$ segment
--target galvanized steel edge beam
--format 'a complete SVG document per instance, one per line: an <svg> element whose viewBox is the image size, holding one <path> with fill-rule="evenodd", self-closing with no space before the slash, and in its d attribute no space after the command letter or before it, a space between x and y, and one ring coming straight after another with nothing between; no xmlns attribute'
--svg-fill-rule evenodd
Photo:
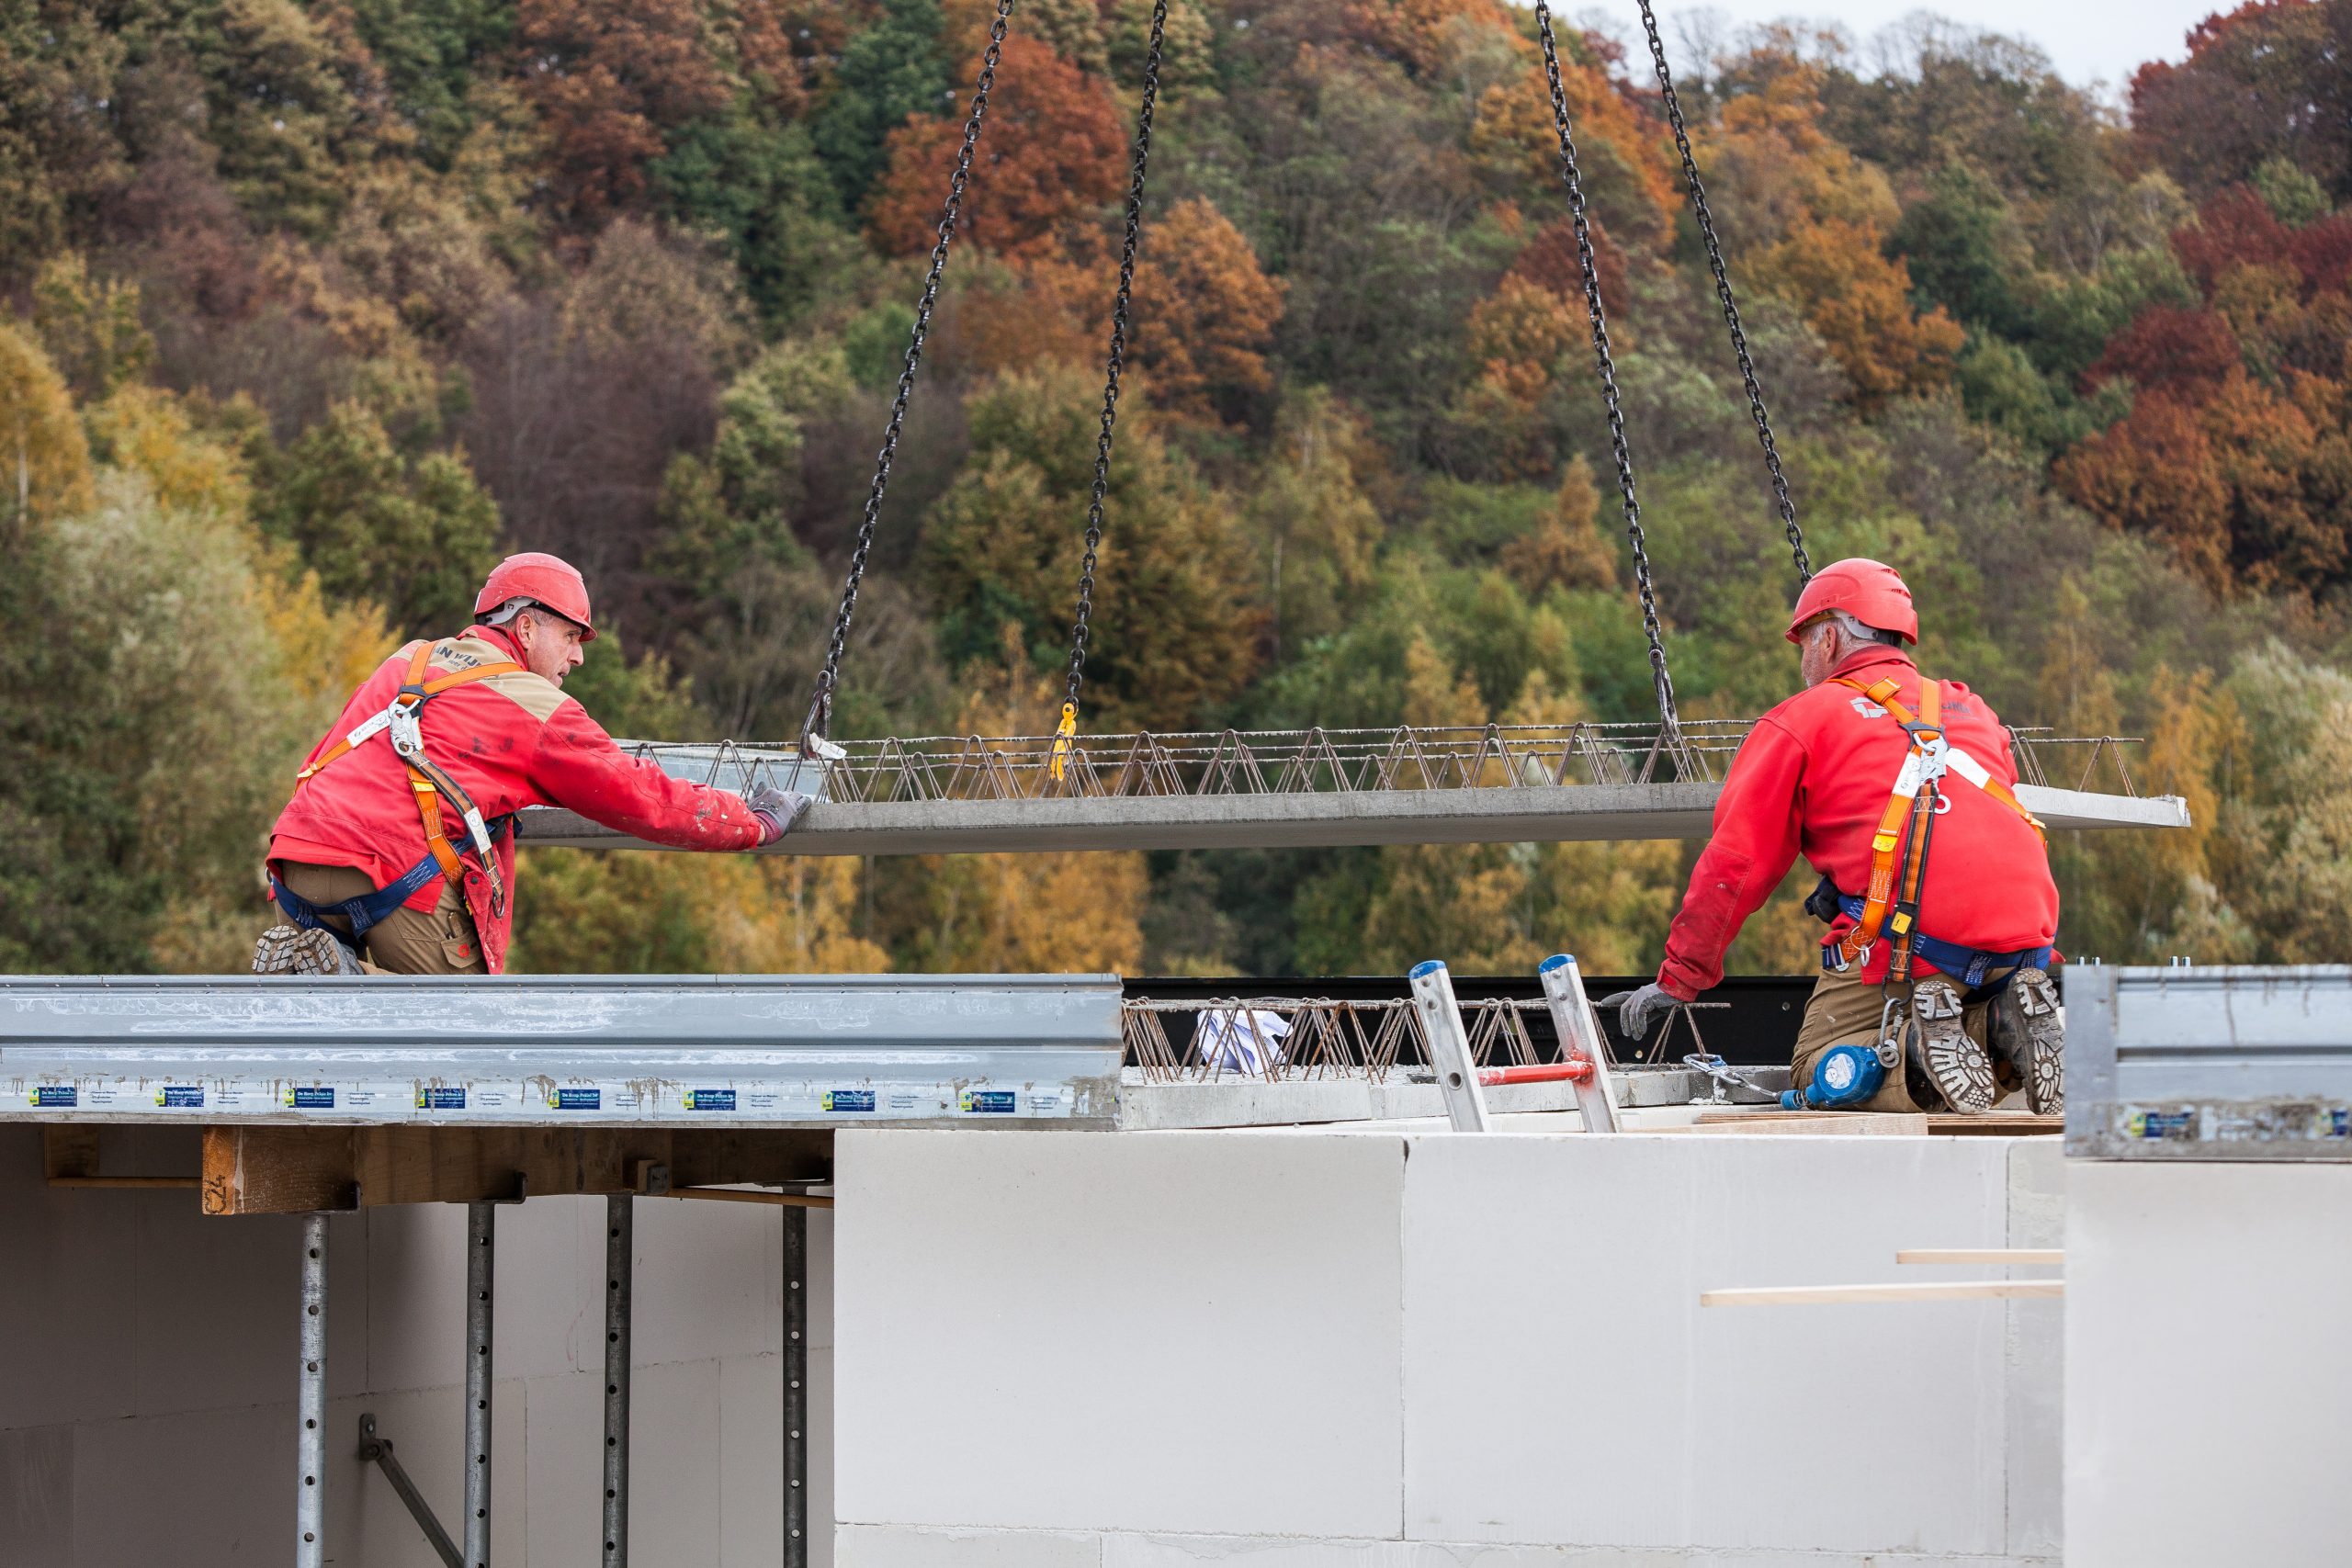
<svg viewBox="0 0 2352 1568"><path fill-rule="evenodd" d="M865 1123L1112 1125L1122 1055L1119 982L1113 976L872 976L145 977L0 977L0 1121L311 1124L835 1126Z"/></svg>
<svg viewBox="0 0 2352 1568"><path fill-rule="evenodd" d="M2075 963L2063 968L2068 1034L2067 1154L2097 1159L2238 1161L2352 1161L2352 966L2117 966Z"/></svg>

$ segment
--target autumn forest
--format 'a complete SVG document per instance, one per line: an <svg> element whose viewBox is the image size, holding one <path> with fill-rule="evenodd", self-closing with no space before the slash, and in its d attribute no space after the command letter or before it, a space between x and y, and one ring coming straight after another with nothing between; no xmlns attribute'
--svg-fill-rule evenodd
<svg viewBox="0 0 2352 1568"><path fill-rule="evenodd" d="M776 740L797 735L823 652L992 18L994 0L19 0L0 9L0 970L234 971L262 923L257 856L297 762L362 676L403 638L462 626L485 568L511 548L560 551L588 573L605 633L568 688L616 735ZM1897 563L1921 600L1923 667L1982 689L2010 722L2129 737L2132 784L2189 797L2191 832L2055 842L2070 953L2281 963L2352 958L2352 0L2251 0L2102 93L2070 86L2030 44L1920 17L1873 39L1792 28L1677 39L1678 88L1814 562L1862 553ZM1502 0L1171 0L1089 668L1090 729L1637 720L1653 712L1648 663L1532 11ZM1566 943L1598 974L1654 966L1691 852L1680 843L820 861L526 852L514 961L533 970L1040 969L1266 975L1391 971L1434 954L1467 972L1521 971ZM1018 0L879 526L833 725L845 737L1050 730L1069 643L1151 0ZM1559 39L1668 649L1687 715L1751 716L1794 688L1789 551L1631 0L1562 21ZM1810 922L1782 897L1741 939L1735 969L1802 972Z"/></svg>

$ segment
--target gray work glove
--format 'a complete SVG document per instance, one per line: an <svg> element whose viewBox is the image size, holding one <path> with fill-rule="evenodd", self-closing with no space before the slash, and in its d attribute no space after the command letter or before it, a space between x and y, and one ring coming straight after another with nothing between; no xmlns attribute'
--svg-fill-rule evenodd
<svg viewBox="0 0 2352 1568"><path fill-rule="evenodd" d="M1631 991L1615 993L1599 999L1598 1007L1618 1007L1621 1031L1629 1041L1638 1042L1645 1038L1653 1018L1661 1017L1684 1002L1653 981Z"/></svg>
<svg viewBox="0 0 2352 1568"><path fill-rule="evenodd" d="M781 838L795 826L810 804L810 797L797 792L783 790L772 784L763 784L746 796L746 804L762 827L761 847L770 844Z"/></svg>

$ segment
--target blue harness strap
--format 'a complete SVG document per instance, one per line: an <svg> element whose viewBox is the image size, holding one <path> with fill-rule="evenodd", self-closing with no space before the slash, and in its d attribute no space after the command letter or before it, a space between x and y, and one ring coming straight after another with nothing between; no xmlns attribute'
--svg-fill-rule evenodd
<svg viewBox="0 0 2352 1568"><path fill-rule="evenodd" d="M407 899L442 874L437 861L429 853L405 874L388 886L368 894L329 905L315 904L288 890L273 870L268 876L272 897L288 920L299 927L326 931L356 952L358 938L406 903ZM346 918L351 928L347 935L325 922L328 915Z"/></svg>
<svg viewBox="0 0 2352 1568"><path fill-rule="evenodd" d="M1921 931L1913 937L1914 953L1971 990L1986 985L1986 976L1996 970L2003 971L1992 986L1996 991L2006 986L2018 967L2047 968L2055 951L2051 943L2001 953L1976 949L1939 940ZM1839 892L1838 906L1849 917L1859 919L1866 904L1863 897ZM1823 967L1832 969L1831 957L1838 950L1834 946L1823 950Z"/></svg>

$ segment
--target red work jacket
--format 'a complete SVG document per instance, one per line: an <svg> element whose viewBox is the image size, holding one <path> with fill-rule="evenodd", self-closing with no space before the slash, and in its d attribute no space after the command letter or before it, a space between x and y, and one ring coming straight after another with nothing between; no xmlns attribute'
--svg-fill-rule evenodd
<svg viewBox="0 0 2352 1568"><path fill-rule="evenodd" d="M1657 983L1687 1000L1721 981L1724 953L1745 922L1775 889L1799 854L1849 895L1867 893L1872 840L1910 744L1894 717L1851 687L1828 680L1780 704L1758 721L1735 759L1714 813L1713 836L1698 859L1682 905L1670 928ZM1920 905L1919 929L1939 940L1984 951L2010 952L2053 942L2060 906L2043 843L2021 817L1953 773L1939 786L1950 806L1939 811L1930 840ZM2008 733L1983 698L1957 682L1939 682L1947 737L2006 786L2017 784ZM1921 676L1906 653L1875 645L1849 656L1834 673L1867 685L1890 677L1901 682L1895 701L1918 713ZM1890 944L1882 939L1857 969L1865 984L1883 982ZM1855 922L1842 915L1822 942L1827 947Z"/></svg>
<svg viewBox="0 0 2352 1568"><path fill-rule="evenodd" d="M420 722L428 758L447 771L492 821L531 805L558 805L639 838L684 850L735 851L756 846L763 829L739 795L672 777L652 762L627 756L580 705L549 681L527 671L497 674L445 691L425 702ZM357 868L380 888L401 877L428 853L424 829L408 774L387 734L379 733L299 785L273 828L269 859ZM466 896L491 973L502 972L511 931L512 902L493 912L489 884L454 805L443 803L445 829L462 855ZM522 657L512 638L500 627L479 626L434 645L428 668L434 676ZM417 643L394 653L357 691L309 761L392 702ZM494 850L502 882L512 890L514 872L514 835L499 834ZM429 911L440 897L445 878L436 874L405 903Z"/></svg>

